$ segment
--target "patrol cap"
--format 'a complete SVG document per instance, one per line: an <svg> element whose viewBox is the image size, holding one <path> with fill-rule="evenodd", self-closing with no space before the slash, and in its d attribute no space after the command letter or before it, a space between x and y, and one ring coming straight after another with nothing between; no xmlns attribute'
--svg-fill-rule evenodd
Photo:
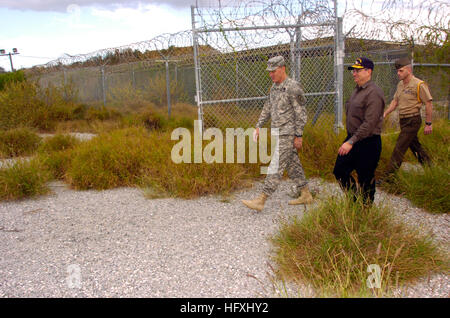
<svg viewBox="0 0 450 318"><path fill-rule="evenodd" d="M403 58L397 59L395 62L395 67L397 70L407 65L411 64L411 62L409 58L405 57Z"/></svg>
<svg viewBox="0 0 450 318"><path fill-rule="evenodd" d="M353 65L348 67L348 70L359 69L364 69L364 68L373 70L374 68L374 64L370 59L363 57L361 57L357 59Z"/></svg>
<svg viewBox="0 0 450 318"><path fill-rule="evenodd" d="M286 65L283 56L276 56L268 60L267 65L268 65L266 69L268 71L273 71L277 69L279 67L285 66Z"/></svg>

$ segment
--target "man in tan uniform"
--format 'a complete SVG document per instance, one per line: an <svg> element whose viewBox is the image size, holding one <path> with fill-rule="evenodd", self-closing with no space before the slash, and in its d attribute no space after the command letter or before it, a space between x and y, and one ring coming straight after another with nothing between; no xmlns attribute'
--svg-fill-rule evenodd
<svg viewBox="0 0 450 318"><path fill-rule="evenodd" d="M432 133L432 97L426 83L417 78L413 75L411 63L408 58L401 58L395 62L398 77L400 81L393 99L390 105L384 113L384 119L390 113L398 107L399 111L400 125L401 130L389 163L385 173L385 177L395 172L400 166L403 160L404 155L409 147L421 164L430 164L431 160L429 156L419 141L417 134L421 126L422 121L420 111L423 104L425 104L426 118L424 134L427 135Z"/></svg>

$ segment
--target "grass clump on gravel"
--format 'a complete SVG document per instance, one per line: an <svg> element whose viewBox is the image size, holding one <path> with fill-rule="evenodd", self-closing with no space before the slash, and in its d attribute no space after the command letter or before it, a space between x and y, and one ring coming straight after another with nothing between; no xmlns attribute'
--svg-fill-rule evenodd
<svg viewBox="0 0 450 318"><path fill-rule="evenodd" d="M278 233L272 239L275 249L274 259L278 265L278 272L285 279L293 280L299 283L310 283L320 296L345 297L387 296L402 283L421 277L432 271L438 271L448 267L448 263L432 243L430 237L419 235L417 231L393 220L388 208L375 205L369 209L347 197L341 198L331 197L300 219L296 217L289 221L282 222ZM379 288L369 288L367 281L375 282L370 275L375 266L379 266Z"/></svg>
<svg viewBox="0 0 450 318"><path fill-rule="evenodd" d="M38 147L41 141L41 137L31 130L27 128L17 128L4 131L0 131L0 158L7 158L30 155L34 153Z"/></svg>
<svg viewBox="0 0 450 318"><path fill-rule="evenodd" d="M73 136L65 134L57 134L53 136L45 139L41 144L38 149L38 153L48 153L67 150L72 149L80 143L80 140Z"/></svg>
<svg viewBox="0 0 450 318"><path fill-rule="evenodd" d="M402 170L397 171L388 182L383 183L383 189L390 193L404 196L416 205L423 208L432 213L450 213L450 176L448 168L438 165L436 166L426 166L421 170L406 171Z"/></svg>
<svg viewBox="0 0 450 318"><path fill-rule="evenodd" d="M149 196L172 196L190 198L201 195L231 191L246 183L248 173L255 167L243 164L174 163L171 158L171 150L176 141L171 141L170 133L166 132L149 131L143 128L128 128L101 135L74 148L70 165L66 173L66 179L75 189L108 189L123 186L138 186L148 190Z"/></svg>
<svg viewBox="0 0 450 318"><path fill-rule="evenodd" d="M50 179L50 175L39 160L20 160L11 166L0 170L0 200L14 200L41 195L49 192L49 188L47 187L47 183Z"/></svg>
<svg viewBox="0 0 450 318"><path fill-rule="evenodd" d="M130 186L134 185L143 168L150 159L151 152L158 149L157 145L152 144L150 139L144 129L132 128L133 129L118 130L105 134L103 134L91 140L81 144L72 151L72 161L67 173L67 180L71 185L77 189L108 189L123 186Z"/></svg>

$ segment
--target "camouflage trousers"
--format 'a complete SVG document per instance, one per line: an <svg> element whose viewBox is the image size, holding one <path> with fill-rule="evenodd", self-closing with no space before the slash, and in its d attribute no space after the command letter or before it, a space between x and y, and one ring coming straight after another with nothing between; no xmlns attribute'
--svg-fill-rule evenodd
<svg viewBox="0 0 450 318"><path fill-rule="evenodd" d="M286 169L290 179L293 180L298 191L299 190L308 184L298 154L297 150L294 146L294 136L290 135L278 136L278 145L274 152L263 187L263 193L269 196L277 189L282 178L284 172Z"/></svg>

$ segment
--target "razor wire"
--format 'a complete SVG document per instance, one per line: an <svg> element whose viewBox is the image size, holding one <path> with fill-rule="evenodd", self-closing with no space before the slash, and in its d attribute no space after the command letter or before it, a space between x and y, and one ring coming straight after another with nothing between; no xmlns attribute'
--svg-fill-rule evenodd
<svg viewBox="0 0 450 318"><path fill-rule="evenodd" d="M323 124L330 125L335 121L336 82L335 77L335 44L336 20L334 3L330 1L295 1L291 0L253 1L228 0L216 2L198 1L193 11L194 44L198 43L199 47L196 58L198 71L197 79L199 83L197 100L200 110L200 116L205 127L247 127L255 124L272 83L265 68L268 58L278 55L284 56L290 76L302 84L308 100L306 107L310 118L316 124L321 116ZM203 48L212 48L216 54L205 52Z"/></svg>
<svg viewBox="0 0 450 318"><path fill-rule="evenodd" d="M448 84L450 80L450 55L448 49L448 44L450 32L450 5L449 1L429 0L387 0L382 2L372 1L347 1L343 14L346 51L345 66L350 65L357 57L364 56L371 58L375 65L373 80L383 89L387 104L391 101L395 92L398 81L394 61L402 57L409 57L412 61L415 76L427 81L432 93L437 117L446 117L449 105L450 93ZM344 99L348 98L354 87L351 76L348 72L344 72Z"/></svg>
<svg viewBox="0 0 450 318"><path fill-rule="evenodd" d="M330 124L335 112L335 96L331 93L336 84L336 71L333 67L337 44L334 38L335 25L329 23L338 15L332 1L318 0L197 0L195 14L197 34L198 47L202 70L201 78L202 83L201 92L207 100L240 99L237 103L214 103L205 119L211 118L211 125L245 122L254 124L262 105L262 96L267 96L271 81L264 70L267 59L275 55L285 55L290 76L300 81L307 94L310 120L314 122L326 116L325 124ZM431 0L420 1L406 0L362 1L339 1L340 14L343 18L343 32L345 36L345 52L344 67L359 56L368 56L374 60L376 67L374 74L376 82L384 89L386 96L392 95L398 80L391 63L398 57L414 55L415 71L424 79L431 82L432 93L438 96L437 100L448 100L448 86L441 83L449 83L449 68L440 66L450 64L449 54L429 55L426 47L437 48L448 47L450 5L447 1ZM42 85L74 85L82 102L101 102L105 105L116 102L131 92L145 98L151 89L149 83L158 79L170 84L170 91L177 87L184 90L184 101L195 104L196 89L193 37L192 29L172 34L162 34L152 39L118 47L104 49L85 54L65 55L49 63L26 70L29 76L38 79ZM351 76L344 70L342 87L345 101L354 86ZM310 95L318 90L327 93L320 96ZM169 103L169 96L159 103Z"/></svg>

